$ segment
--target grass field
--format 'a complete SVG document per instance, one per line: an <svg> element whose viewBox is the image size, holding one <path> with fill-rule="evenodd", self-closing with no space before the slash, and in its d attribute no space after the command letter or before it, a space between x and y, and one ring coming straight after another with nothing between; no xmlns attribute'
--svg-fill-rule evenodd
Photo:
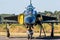
<svg viewBox="0 0 60 40"><path fill-rule="evenodd" d="M14 24L10 25L10 27L9 31L11 32L20 33L25 33L27 30L26 26L18 24ZM45 32L50 33L51 31L51 24L45 24L47 23L43 24L43 25ZM55 23L54 26L54 32L56 33L60 33L60 24L56 25ZM6 24L0 24L0 32L6 32ZM33 32L34 31L35 33L39 33L40 29L39 25L38 25L34 26Z"/></svg>

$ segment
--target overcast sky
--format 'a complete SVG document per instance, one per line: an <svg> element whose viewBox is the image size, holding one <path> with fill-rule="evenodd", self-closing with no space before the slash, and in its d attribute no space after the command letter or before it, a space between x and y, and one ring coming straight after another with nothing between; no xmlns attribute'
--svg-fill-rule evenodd
<svg viewBox="0 0 60 40"><path fill-rule="evenodd" d="M17 14L18 14L22 13L25 9L25 6L26 8L29 4L29 0L0 0L0 15L2 13L6 13L11 14L9 13L14 14L12 13ZM44 10L51 11L60 10L60 0L32 0L32 3L35 8L35 10L40 11L46 11Z"/></svg>

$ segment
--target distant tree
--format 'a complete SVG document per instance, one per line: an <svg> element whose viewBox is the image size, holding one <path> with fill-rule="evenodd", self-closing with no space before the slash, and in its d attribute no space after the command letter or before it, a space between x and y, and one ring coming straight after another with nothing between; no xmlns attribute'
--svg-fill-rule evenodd
<svg viewBox="0 0 60 40"><path fill-rule="evenodd" d="M45 15L47 16L51 16L53 13L50 11L44 11Z"/></svg>
<svg viewBox="0 0 60 40"><path fill-rule="evenodd" d="M43 12L38 12L38 14L45 15L45 13Z"/></svg>
<svg viewBox="0 0 60 40"><path fill-rule="evenodd" d="M55 11L54 14L55 18L56 16L59 22L60 20L60 11Z"/></svg>

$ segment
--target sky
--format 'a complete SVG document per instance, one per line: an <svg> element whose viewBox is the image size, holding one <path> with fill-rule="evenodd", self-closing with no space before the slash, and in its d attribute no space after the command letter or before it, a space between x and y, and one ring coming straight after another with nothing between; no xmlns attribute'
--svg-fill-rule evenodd
<svg viewBox="0 0 60 40"><path fill-rule="evenodd" d="M8 14L19 14L24 12L25 9L26 11L26 7L29 5L29 0L0 0L0 14L5 14L3 13ZM60 0L32 0L32 3L35 8L35 10L37 10L39 12L44 12L46 9L46 11L50 11L55 12L53 11L58 10L59 12L60 8Z"/></svg>

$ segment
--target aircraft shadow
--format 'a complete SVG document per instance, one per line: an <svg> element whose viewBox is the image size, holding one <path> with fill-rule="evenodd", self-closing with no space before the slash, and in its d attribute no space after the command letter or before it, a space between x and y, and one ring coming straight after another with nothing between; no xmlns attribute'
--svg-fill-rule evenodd
<svg viewBox="0 0 60 40"><path fill-rule="evenodd" d="M56 36L52 37L51 36L48 36L44 37L36 37L36 39L60 39L60 36Z"/></svg>
<svg viewBox="0 0 60 40"><path fill-rule="evenodd" d="M34 37L31 39L60 39L60 36L56 36L52 37L51 36L48 36L44 37ZM29 38L27 37L8 37L11 38Z"/></svg>

